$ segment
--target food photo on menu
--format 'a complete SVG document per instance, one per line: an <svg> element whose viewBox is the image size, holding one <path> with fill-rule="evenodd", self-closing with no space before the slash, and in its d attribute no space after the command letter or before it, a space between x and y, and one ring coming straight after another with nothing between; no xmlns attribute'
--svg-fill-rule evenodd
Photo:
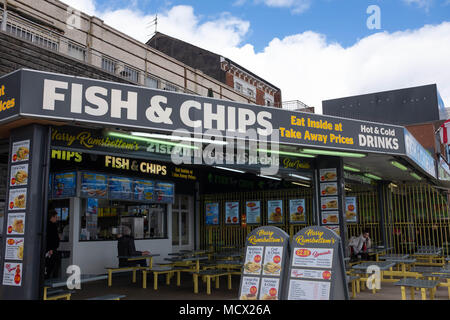
<svg viewBox="0 0 450 320"><path fill-rule="evenodd" d="M295 200L290 200L290 221L295 223L296 222L305 222L305 200L303 199L299 199Z"/></svg>
<svg viewBox="0 0 450 320"><path fill-rule="evenodd" d="M246 259L244 265L244 274L261 274L262 262L262 257L264 248L259 246L251 246L247 247Z"/></svg>
<svg viewBox="0 0 450 320"><path fill-rule="evenodd" d="M21 165L17 165L11 166L11 173L10 186L22 186L27 184L28 182L28 164L23 164Z"/></svg>
<svg viewBox="0 0 450 320"><path fill-rule="evenodd" d="M26 161L29 159L30 147L30 140L25 140L27 141L22 141L13 143L12 152L12 163L17 162Z"/></svg>

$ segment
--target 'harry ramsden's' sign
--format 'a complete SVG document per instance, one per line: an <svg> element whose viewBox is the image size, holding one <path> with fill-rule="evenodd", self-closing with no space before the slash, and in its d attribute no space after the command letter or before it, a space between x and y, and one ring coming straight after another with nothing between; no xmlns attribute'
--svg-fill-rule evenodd
<svg viewBox="0 0 450 320"><path fill-rule="evenodd" d="M288 300L337 300L348 299L348 292L341 239L336 233L324 227L315 226L302 229L293 237L290 248L290 261L285 295Z"/></svg>
<svg viewBox="0 0 450 320"><path fill-rule="evenodd" d="M274 134L280 143L304 146L310 146L379 153L405 154L404 127L291 111L282 109L235 102L110 82L22 69L0 78L0 88L4 85L9 95L8 100L15 99L15 112L22 117L28 117L85 123L100 123L107 126L135 129L192 134L213 138L222 141L229 138L271 142L275 141ZM0 123L7 120L0 112Z"/></svg>

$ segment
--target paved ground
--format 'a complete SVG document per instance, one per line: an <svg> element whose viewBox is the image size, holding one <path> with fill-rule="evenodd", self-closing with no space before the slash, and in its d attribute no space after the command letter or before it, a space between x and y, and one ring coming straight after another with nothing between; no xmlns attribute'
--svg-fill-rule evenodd
<svg viewBox="0 0 450 320"><path fill-rule="evenodd" d="M107 287L107 281L99 281L92 283L82 284L82 290L78 291L71 296L73 300L87 299L87 298L109 294L121 294L126 295L125 300L236 300L238 296L240 276L233 276L232 290L228 290L226 277L221 278L219 290L215 288L212 284L212 295L206 295L206 284L199 281L199 293L194 295L192 277L187 274L182 275L180 288L176 286L176 280L174 277L168 287L165 283L165 276L159 276L158 291L153 290L153 275L148 276L147 289L142 289L142 276L138 275L136 283L132 283L131 273L125 274L113 275L113 287ZM382 283L380 291L375 294L368 290L361 291L354 300L401 300L400 288L390 283ZM449 300L448 292L447 288L441 287L437 289L435 300ZM420 291L416 293L416 300L421 300ZM407 290L407 298L410 299L409 290Z"/></svg>

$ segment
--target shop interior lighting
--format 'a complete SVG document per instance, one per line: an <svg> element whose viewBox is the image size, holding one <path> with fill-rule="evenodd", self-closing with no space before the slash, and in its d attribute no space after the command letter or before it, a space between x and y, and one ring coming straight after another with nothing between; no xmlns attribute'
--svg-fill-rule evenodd
<svg viewBox="0 0 450 320"><path fill-rule="evenodd" d="M315 158L315 156L313 155L300 153L294 152L281 151L262 149L257 149L258 152L274 153L282 155L292 156L296 157Z"/></svg>
<svg viewBox="0 0 450 320"><path fill-rule="evenodd" d="M422 178L420 176L413 172L412 172L409 174L413 177L418 180L422 180Z"/></svg>
<svg viewBox="0 0 450 320"><path fill-rule="evenodd" d="M391 163L393 166L398 168L403 171L407 171L408 169L407 167L400 163L396 161L391 161Z"/></svg>
<svg viewBox="0 0 450 320"><path fill-rule="evenodd" d="M289 174L290 178L291 177L297 178L302 180L306 180L310 181L311 179L311 178L303 176L302 176L295 174Z"/></svg>
<svg viewBox="0 0 450 320"><path fill-rule="evenodd" d="M309 184L305 184L297 182L291 182L292 184L301 186L306 187L308 187L309 189L310 185Z"/></svg>
<svg viewBox="0 0 450 320"><path fill-rule="evenodd" d="M271 176L259 175L258 175L259 177L264 178L275 180L281 181L283 179Z"/></svg>
<svg viewBox="0 0 450 320"><path fill-rule="evenodd" d="M152 133L138 132L131 132L131 136L136 136L148 138L153 138L169 140L176 141L185 141L194 142L205 143L221 145L226 145L229 144L225 141L216 140L208 139L204 139L189 137L176 136L161 134Z"/></svg>
<svg viewBox="0 0 450 320"><path fill-rule="evenodd" d="M391 183L388 185L392 188L397 188L398 187L395 183Z"/></svg>
<svg viewBox="0 0 450 320"><path fill-rule="evenodd" d="M223 167L218 166L214 166L214 168L225 170L239 173L247 173L244 171L235 169Z"/></svg>
<svg viewBox="0 0 450 320"><path fill-rule="evenodd" d="M366 157L366 154L349 152L331 151L323 150L311 149L305 148L307 149L302 149L302 152L309 154L322 155L338 156L343 157L363 158Z"/></svg>
<svg viewBox="0 0 450 320"><path fill-rule="evenodd" d="M351 192L353 190L351 188L347 187L345 187L345 191L347 191Z"/></svg>
<svg viewBox="0 0 450 320"><path fill-rule="evenodd" d="M356 172L360 172L360 171L359 169L348 166L344 166L346 165L343 166L344 170L349 171Z"/></svg>
<svg viewBox="0 0 450 320"><path fill-rule="evenodd" d="M195 150L199 149L198 147L194 146L187 145L183 145L179 143L171 142L145 137L131 135L112 131L108 132L109 137L110 136L127 139L131 139L139 141L149 142L161 144L165 145L176 146Z"/></svg>
<svg viewBox="0 0 450 320"><path fill-rule="evenodd" d="M365 176L372 179L377 180L382 180L382 178L378 176L368 173L364 174L364 176Z"/></svg>

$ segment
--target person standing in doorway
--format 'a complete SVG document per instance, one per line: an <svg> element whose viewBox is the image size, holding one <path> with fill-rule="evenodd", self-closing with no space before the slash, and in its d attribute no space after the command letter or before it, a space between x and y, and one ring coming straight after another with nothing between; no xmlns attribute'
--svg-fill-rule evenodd
<svg viewBox="0 0 450 320"><path fill-rule="evenodd" d="M60 262L59 254L57 250L59 246L60 240L58 232L57 223L57 219L58 213L54 210L50 210L48 217L49 219L47 226L46 243L45 266L45 279L57 278L59 276Z"/></svg>

